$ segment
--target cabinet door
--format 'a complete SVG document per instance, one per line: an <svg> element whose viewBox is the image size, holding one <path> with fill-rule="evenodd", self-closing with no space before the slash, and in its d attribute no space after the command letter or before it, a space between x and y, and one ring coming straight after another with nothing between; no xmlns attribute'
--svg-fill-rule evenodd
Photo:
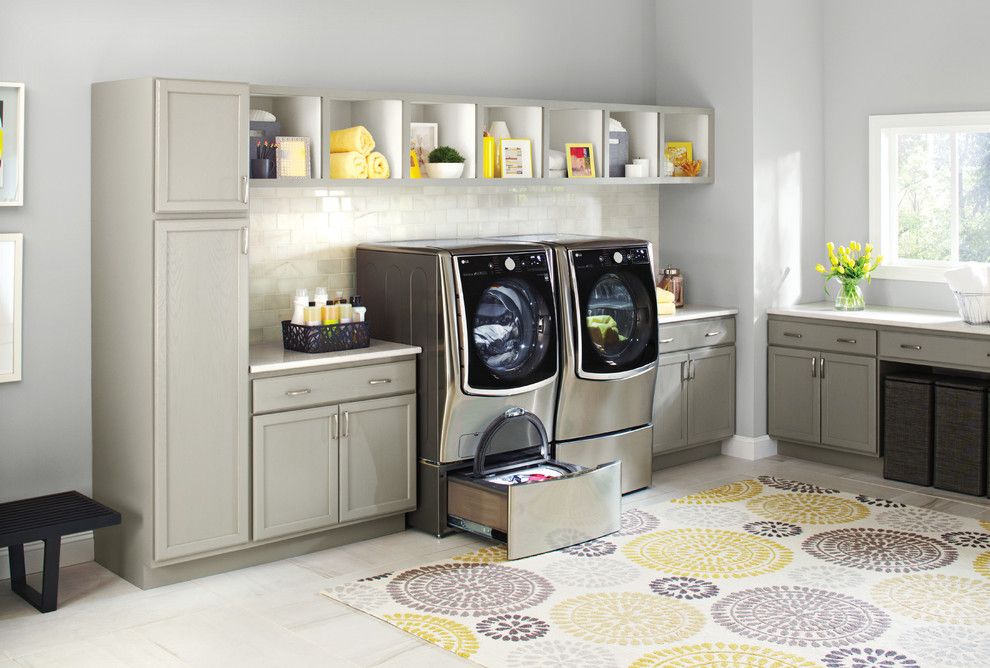
<svg viewBox="0 0 990 668"><path fill-rule="evenodd" d="M156 222L155 255L154 421L155 425L154 465L155 557L160 560L200 553L248 542L249 534L248 294L248 255L244 252L245 220L197 220Z"/></svg>
<svg viewBox="0 0 990 668"><path fill-rule="evenodd" d="M771 436L785 440L794 440L809 443L820 443L820 407L821 387L817 371L817 352L775 347L769 347L768 352L768 431Z"/></svg>
<svg viewBox="0 0 990 668"><path fill-rule="evenodd" d="M247 211L249 119L249 88L247 84L166 80L156 80L156 165L155 212L222 212Z"/></svg>
<svg viewBox="0 0 990 668"><path fill-rule="evenodd" d="M821 407L821 443L872 455L877 454L877 393L876 360L872 358L824 353L820 365L820 377L822 386Z"/></svg>
<svg viewBox="0 0 990 668"><path fill-rule="evenodd" d="M414 393L395 397L340 404L340 520L347 521L413 509L416 503L415 487L416 415Z"/></svg>
<svg viewBox="0 0 990 668"><path fill-rule="evenodd" d="M253 419L253 539L260 540L328 526L338 522L339 478L338 474L337 407L333 406L258 416Z"/></svg>
<svg viewBox="0 0 990 668"><path fill-rule="evenodd" d="M688 444L708 443L729 437L734 434L735 420L735 347L722 347L690 352L688 366Z"/></svg>
<svg viewBox="0 0 990 668"><path fill-rule="evenodd" d="M688 406L686 388L686 381L688 357L686 353L660 354L659 359L653 411L653 453L660 453L685 447L688 443L687 432Z"/></svg>

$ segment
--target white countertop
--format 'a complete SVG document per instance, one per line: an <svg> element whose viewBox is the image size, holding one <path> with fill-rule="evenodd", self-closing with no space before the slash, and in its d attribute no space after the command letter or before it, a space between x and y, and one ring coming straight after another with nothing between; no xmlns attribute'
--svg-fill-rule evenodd
<svg viewBox="0 0 990 668"><path fill-rule="evenodd" d="M768 315L799 317L863 325L900 327L940 332L985 335L990 336L990 324L972 325L964 323L957 312L900 308L881 306L868 306L865 310L852 312L836 311L831 302L818 302L787 307L777 307L768 309Z"/></svg>
<svg viewBox="0 0 990 668"><path fill-rule="evenodd" d="M391 358L418 354L422 351L421 347L372 339L369 347L336 352L311 354L285 350L280 342L274 342L251 345L249 351L249 373L257 373L273 372L300 369L307 369L359 362L377 361Z"/></svg>
<svg viewBox="0 0 990 668"><path fill-rule="evenodd" d="M676 309L674 315L662 315L657 317L661 324L666 324L720 317L733 316L738 313L737 309L733 309L702 305L688 304Z"/></svg>

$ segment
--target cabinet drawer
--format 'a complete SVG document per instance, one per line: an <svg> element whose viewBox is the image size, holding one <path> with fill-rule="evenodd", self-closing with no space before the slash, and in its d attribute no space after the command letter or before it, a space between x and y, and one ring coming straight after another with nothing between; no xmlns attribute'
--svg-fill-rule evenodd
<svg viewBox="0 0 990 668"><path fill-rule="evenodd" d="M415 361L396 362L253 380L253 412L259 413L312 406L389 395L415 392Z"/></svg>
<svg viewBox="0 0 990 668"><path fill-rule="evenodd" d="M717 319L665 324L661 321L659 328L659 353L664 353L704 347L733 344L735 339L735 318L721 318Z"/></svg>
<svg viewBox="0 0 990 668"><path fill-rule="evenodd" d="M869 355L876 355L876 331L871 329L788 321L773 319L769 321L768 341L771 346L797 347L825 351Z"/></svg>
<svg viewBox="0 0 990 668"><path fill-rule="evenodd" d="M885 332L879 333L879 353L881 357L902 359L938 365L990 368L990 342L974 339L954 338L904 332Z"/></svg>

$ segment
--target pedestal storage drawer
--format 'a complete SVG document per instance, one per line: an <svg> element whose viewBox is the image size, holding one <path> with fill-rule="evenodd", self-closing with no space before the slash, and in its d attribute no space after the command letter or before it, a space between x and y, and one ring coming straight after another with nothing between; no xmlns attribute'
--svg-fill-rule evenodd
<svg viewBox="0 0 990 668"><path fill-rule="evenodd" d="M720 318L714 319L665 324L661 319L659 327L659 350L660 354L696 348L726 345L733 344L735 340L735 318Z"/></svg>
<svg viewBox="0 0 990 668"><path fill-rule="evenodd" d="M253 412L260 413L306 407L352 400L415 392L415 361L395 362L253 380Z"/></svg>
<svg viewBox="0 0 990 668"><path fill-rule="evenodd" d="M818 324L771 319L769 323L768 337L770 346L781 346L803 348L825 351L865 355L875 355L877 348L876 339L877 335L876 330L861 328Z"/></svg>
<svg viewBox="0 0 990 668"><path fill-rule="evenodd" d="M936 365L990 368L990 337L985 341L981 340L902 332L890 332L884 331L879 333L879 357L907 360Z"/></svg>

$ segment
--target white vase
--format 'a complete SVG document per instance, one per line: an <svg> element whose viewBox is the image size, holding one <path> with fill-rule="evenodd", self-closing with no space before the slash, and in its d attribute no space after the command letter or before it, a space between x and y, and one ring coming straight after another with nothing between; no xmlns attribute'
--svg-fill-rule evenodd
<svg viewBox="0 0 990 668"><path fill-rule="evenodd" d="M432 179L441 179L460 178L464 169L464 163L429 163L427 166L428 177Z"/></svg>

